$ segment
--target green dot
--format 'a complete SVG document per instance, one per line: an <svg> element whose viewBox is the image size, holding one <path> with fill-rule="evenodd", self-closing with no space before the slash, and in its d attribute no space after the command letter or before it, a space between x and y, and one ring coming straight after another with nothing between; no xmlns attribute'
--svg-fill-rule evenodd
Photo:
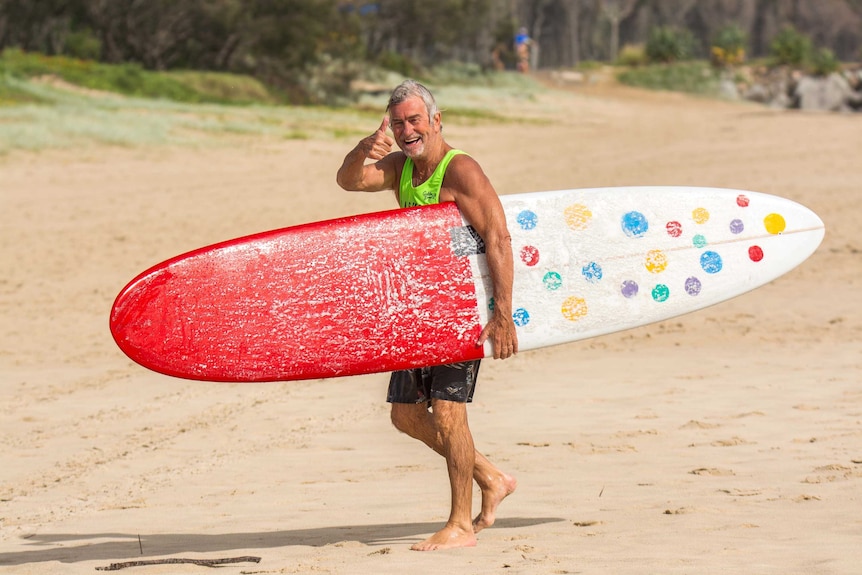
<svg viewBox="0 0 862 575"><path fill-rule="evenodd" d="M668 286L663 284L659 284L654 287L652 291L652 295L653 299L657 302L663 302L668 299L670 294Z"/></svg>
<svg viewBox="0 0 862 575"><path fill-rule="evenodd" d="M543 279L543 283L546 289L550 291L554 291L560 288L562 284L562 278L560 274L554 271L549 271L544 275Z"/></svg>
<svg viewBox="0 0 862 575"><path fill-rule="evenodd" d="M704 235L699 234L694 236L693 241L693 245L698 248L702 248L707 247L708 243Z"/></svg>

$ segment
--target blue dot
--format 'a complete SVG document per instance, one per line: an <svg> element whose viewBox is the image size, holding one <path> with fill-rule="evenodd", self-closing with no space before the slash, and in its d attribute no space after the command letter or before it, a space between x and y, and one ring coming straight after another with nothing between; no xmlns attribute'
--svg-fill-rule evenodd
<svg viewBox="0 0 862 575"><path fill-rule="evenodd" d="M723 267L722 259L718 253L712 251L708 251L701 254L700 263L704 271L710 274L715 274L721 271Z"/></svg>
<svg viewBox="0 0 862 575"><path fill-rule="evenodd" d="M661 284L657 284L652 291L652 295L653 299L657 302L662 302L666 301L669 297L670 293L668 286Z"/></svg>
<svg viewBox="0 0 862 575"><path fill-rule="evenodd" d="M734 219L730 224L730 231L734 234L738 234L744 231L744 223L739 219Z"/></svg>
<svg viewBox="0 0 862 575"><path fill-rule="evenodd" d="M582 273L586 280L591 283L597 283L602 279L603 273L601 266L595 262L591 262L582 268Z"/></svg>
<svg viewBox="0 0 862 575"><path fill-rule="evenodd" d="M513 320L516 326L521 327L528 324L530 320L530 316L526 309L522 308L519 308L514 311L513 316Z"/></svg>
<svg viewBox="0 0 862 575"><path fill-rule="evenodd" d="M621 285L621 292L624 297L629 298L636 296L639 290L639 286L635 281L631 280L625 280Z"/></svg>
<svg viewBox="0 0 862 575"><path fill-rule="evenodd" d="M554 291L558 289L562 286L562 278L560 274L554 271L549 271L544 275L543 279L543 283L546 289L550 291Z"/></svg>
<svg viewBox="0 0 862 575"><path fill-rule="evenodd" d="M645 216L641 212L633 211L624 215L621 222L623 232L630 237L641 237L648 231L649 225Z"/></svg>
<svg viewBox="0 0 862 575"><path fill-rule="evenodd" d="M537 216L533 211L529 210L524 210L519 213L516 219L519 226L524 230L530 230L534 229L537 225L538 220Z"/></svg>

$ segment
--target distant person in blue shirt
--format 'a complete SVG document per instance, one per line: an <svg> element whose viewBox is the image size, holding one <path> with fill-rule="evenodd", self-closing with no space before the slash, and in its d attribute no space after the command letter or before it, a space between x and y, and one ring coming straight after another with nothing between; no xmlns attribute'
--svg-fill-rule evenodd
<svg viewBox="0 0 862 575"><path fill-rule="evenodd" d="M521 27L515 37L515 50L517 62L517 68L519 72L525 73L529 71L530 63L530 53L533 42L529 36L526 27Z"/></svg>

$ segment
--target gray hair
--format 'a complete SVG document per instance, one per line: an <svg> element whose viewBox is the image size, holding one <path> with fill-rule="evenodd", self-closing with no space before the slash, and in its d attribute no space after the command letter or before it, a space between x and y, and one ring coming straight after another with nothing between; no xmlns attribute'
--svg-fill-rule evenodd
<svg viewBox="0 0 862 575"><path fill-rule="evenodd" d="M392 91L386 110L388 112L392 106L399 104L412 97L418 97L422 99L425 105L429 115L429 121L433 120L434 117L439 111L434 97L428 89L423 85L413 80L405 80Z"/></svg>

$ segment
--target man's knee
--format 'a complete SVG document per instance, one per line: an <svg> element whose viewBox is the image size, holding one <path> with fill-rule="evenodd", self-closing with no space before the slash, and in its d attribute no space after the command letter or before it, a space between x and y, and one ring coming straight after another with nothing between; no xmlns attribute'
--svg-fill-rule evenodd
<svg viewBox="0 0 862 575"><path fill-rule="evenodd" d="M460 430L466 425L467 419L467 411L465 403L443 400L434 399L432 402L432 410L434 422L437 429L444 433Z"/></svg>
<svg viewBox="0 0 862 575"><path fill-rule="evenodd" d="M415 428L418 423L418 419L426 409L425 404L416 404L392 403L390 417L392 423L396 429L404 433L410 434Z"/></svg>

